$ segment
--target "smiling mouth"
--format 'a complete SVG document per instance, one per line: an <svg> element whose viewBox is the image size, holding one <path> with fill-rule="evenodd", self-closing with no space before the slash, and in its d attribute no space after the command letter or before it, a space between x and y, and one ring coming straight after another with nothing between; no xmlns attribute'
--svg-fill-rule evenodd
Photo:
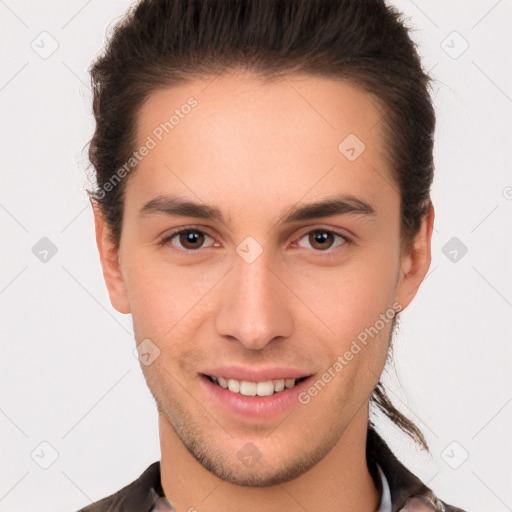
<svg viewBox="0 0 512 512"><path fill-rule="evenodd" d="M201 374L211 382L224 389L235 394L239 394L250 397L253 396L257 396L261 397L273 395L294 387L299 383L309 378L309 376L296 379L295 378L285 379L276 379L257 382L233 379L231 378L227 379L222 377L215 377L205 374Z"/></svg>

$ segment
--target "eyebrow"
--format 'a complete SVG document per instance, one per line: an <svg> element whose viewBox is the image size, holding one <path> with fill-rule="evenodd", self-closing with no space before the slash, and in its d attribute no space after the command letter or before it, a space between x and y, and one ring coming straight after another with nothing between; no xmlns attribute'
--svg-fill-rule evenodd
<svg viewBox="0 0 512 512"><path fill-rule="evenodd" d="M280 216L276 224L289 224L295 222L346 214L366 216L376 216L376 210L372 205L356 197L349 195L330 197L304 205L294 206ZM226 225L224 217L220 209L214 206L195 202L176 196L166 195L156 197L145 204L140 211L140 217L156 214L162 214L174 216L194 217Z"/></svg>

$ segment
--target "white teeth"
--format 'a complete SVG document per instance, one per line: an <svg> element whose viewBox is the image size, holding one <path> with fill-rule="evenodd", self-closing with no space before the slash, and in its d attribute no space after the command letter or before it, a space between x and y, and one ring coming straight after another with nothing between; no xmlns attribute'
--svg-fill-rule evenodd
<svg viewBox="0 0 512 512"><path fill-rule="evenodd" d="M242 381L241 380L240 387L240 394L244 395L245 396L256 396L257 392L257 386L260 385L254 382Z"/></svg>
<svg viewBox="0 0 512 512"><path fill-rule="evenodd" d="M275 386L275 391L278 392L283 391L285 386L285 382L284 379L280 379L276 381Z"/></svg>
<svg viewBox="0 0 512 512"><path fill-rule="evenodd" d="M266 382L261 382L257 383L256 390L256 394L259 396L269 396L273 394L274 392L274 386L272 382L273 381L264 381Z"/></svg>
<svg viewBox="0 0 512 512"><path fill-rule="evenodd" d="M284 383L286 388L292 388L295 384L295 379L285 379L285 383Z"/></svg>
<svg viewBox="0 0 512 512"><path fill-rule="evenodd" d="M275 393L281 392L286 388L290 388L294 387L296 383L296 379L278 379L259 382L241 381L234 379L228 379L221 377L211 377L219 386L232 392L241 394L245 396L270 396Z"/></svg>
<svg viewBox="0 0 512 512"><path fill-rule="evenodd" d="M240 381L233 379L229 379L228 382L228 389L233 392L238 393L240 392L241 384L240 386Z"/></svg>

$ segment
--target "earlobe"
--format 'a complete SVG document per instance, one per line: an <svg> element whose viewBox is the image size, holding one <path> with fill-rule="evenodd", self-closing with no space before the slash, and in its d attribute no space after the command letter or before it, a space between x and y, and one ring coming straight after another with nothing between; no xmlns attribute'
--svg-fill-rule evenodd
<svg viewBox="0 0 512 512"><path fill-rule="evenodd" d="M431 239L435 214L433 205L430 203L429 208L422 219L421 226L411 245L403 254L401 259L399 279L396 296L398 301L404 310L408 306L416 294L428 271L431 263Z"/></svg>
<svg viewBox="0 0 512 512"><path fill-rule="evenodd" d="M112 306L119 312L125 314L130 313L130 308L127 296L126 287L121 271L119 261L119 250L113 243L109 236L110 231L103 214L99 206L93 203L93 211L94 215L96 243L98 248L103 276L109 295Z"/></svg>

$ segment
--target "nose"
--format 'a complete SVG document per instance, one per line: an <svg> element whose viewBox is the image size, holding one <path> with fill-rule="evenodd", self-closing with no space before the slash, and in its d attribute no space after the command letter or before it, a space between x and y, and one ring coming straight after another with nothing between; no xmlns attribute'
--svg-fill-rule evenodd
<svg viewBox="0 0 512 512"><path fill-rule="evenodd" d="M293 319L290 308L292 294L279 277L278 273L270 263L264 252L256 260L251 263L246 262L243 258L236 256L232 270L228 273L221 289L218 312L216 318L216 326L218 334L225 337L234 338L246 348L254 350L261 350L274 339L281 337L289 337L293 330Z"/></svg>

